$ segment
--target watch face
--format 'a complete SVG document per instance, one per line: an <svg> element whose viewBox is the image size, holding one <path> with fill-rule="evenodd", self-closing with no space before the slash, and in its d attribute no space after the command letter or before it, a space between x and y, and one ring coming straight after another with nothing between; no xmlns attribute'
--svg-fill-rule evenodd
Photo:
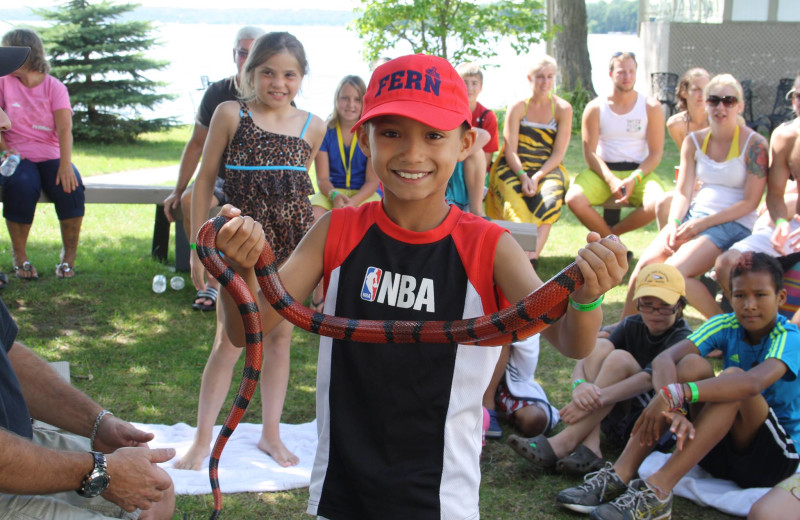
<svg viewBox="0 0 800 520"><path fill-rule="evenodd" d="M100 474L94 475L86 481L84 488L84 494L91 497L96 496L104 492L108 486L109 482L108 475L104 473Z"/></svg>

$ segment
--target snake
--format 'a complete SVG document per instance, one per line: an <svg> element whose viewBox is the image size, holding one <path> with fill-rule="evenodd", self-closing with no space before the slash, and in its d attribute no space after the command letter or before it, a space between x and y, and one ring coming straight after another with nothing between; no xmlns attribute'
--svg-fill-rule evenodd
<svg viewBox="0 0 800 520"><path fill-rule="evenodd" d="M569 295L583 285L584 279L576 263L572 263L520 301L497 312L475 318L445 321L380 320L362 320L324 314L307 308L289 294L280 279L275 254L266 241L254 268L259 286L268 302L283 318L308 332L337 339L368 343L439 343L490 346L504 345L532 336L556 321L566 312ZM218 216L206 222L199 230L196 245L198 256L210 275L215 277L233 298L242 317L245 332L246 350L245 365L239 390L212 450L209 465L209 475L214 503L211 520L218 519L222 508L222 494L219 486L218 469L220 458L225 445L241 419L253 395L260 375L263 333L258 308L249 287L219 253L216 246L216 234L231 217Z"/></svg>

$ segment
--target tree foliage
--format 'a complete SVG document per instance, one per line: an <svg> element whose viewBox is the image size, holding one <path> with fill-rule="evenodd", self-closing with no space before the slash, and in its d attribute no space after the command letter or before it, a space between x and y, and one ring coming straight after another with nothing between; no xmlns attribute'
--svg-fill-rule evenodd
<svg viewBox="0 0 800 520"><path fill-rule="evenodd" d="M157 44L149 34L153 30L151 22L135 21L118 21L119 16L135 9L137 4L115 4L107 0L92 3L87 0L70 0L54 9L33 9L36 14L53 23L49 27L38 30L49 54L53 75L67 85L73 107L73 134L77 140L110 142L121 140L131 141L140 133L166 128L174 122L169 118L146 120L137 115L138 108L150 108L172 96L155 92L164 83L147 79L144 72L166 68L168 62L146 58L143 52Z"/></svg>
<svg viewBox="0 0 800 520"><path fill-rule="evenodd" d="M613 32L630 33L635 33L637 29L639 3L635 0L612 0L607 3L603 1L587 4L588 29L589 33L609 33Z"/></svg>
<svg viewBox="0 0 800 520"><path fill-rule="evenodd" d="M363 6L356 9L357 17L350 26L358 32L364 43L364 57L370 61L393 49L399 42L407 42L415 53L423 53L440 56L454 63L470 60L485 59L497 56L500 43L506 40L517 54L527 52L529 47L553 35L547 27L543 0L500 0L489 3L478 3L472 0L361 0Z"/></svg>

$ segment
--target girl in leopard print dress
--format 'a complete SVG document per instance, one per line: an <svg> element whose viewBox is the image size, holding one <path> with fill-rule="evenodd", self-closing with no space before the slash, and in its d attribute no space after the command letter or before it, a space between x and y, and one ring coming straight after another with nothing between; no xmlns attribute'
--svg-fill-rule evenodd
<svg viewBox="0 0 800 520"><path fill-rule="evenodd" d="M302 44L290 33L278 32L264 35L253 43L241 74L240 101L229 101L218 106L212 118L192 199L192 231L194 237L206 219L219 162L225 160L225 192L230 203L259 222L280 263L286 260L314 221L309 196L313 191L308 169L321 144L326 128L321 119L292 105L292 101L299 90L308 66ZM299 459L283 444L279 434L280 419L289 377L289 350L293 326L286 321L264 337L264 353L261 384L263 430L258 446L283 466L296 465ZM199 469L204 458L209 454L213 427L228 390L234 365L241 352L228 341L216 342L203 374L198 410L198 427L192 447L180 462L179 467ZM202 280L203 266L193 252L192 257L192 278L197 287Z"/></svg>

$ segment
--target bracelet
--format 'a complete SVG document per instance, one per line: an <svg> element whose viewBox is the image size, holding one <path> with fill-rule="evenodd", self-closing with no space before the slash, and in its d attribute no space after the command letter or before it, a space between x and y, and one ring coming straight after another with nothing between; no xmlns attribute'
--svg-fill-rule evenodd
<svg viewBox="0 0 800 520"><path fill-rule="evenodd" d="M600 306L604 299L604 293L598 299L590 303L584 304L574 301L571 295L568 297L569 303L571 307L578 311L585 312L591 311Z"/></svg>
<svg viewBox="0 0 800 520"><path fill-rule="evenodd" d="M517 175L520 179L521 178L526 175L527 175L524 169L523 169L518 172L517 171Z"/></svg>
<svg viewBox="0 0 800 520"><path fill-rule="evenodd" d="M635 186L641 183L643 179L643 174L642 170L638 169L635 169L628 177L633 179L635 183Z"/></svg>
<svg viewBox="0 0 800 520"><path fill-rule="evenodd" d="M673 222L675 223L676 227L680 227L682 220L677 218L675 218Z"/></svg>
<svg viewBox="0 0 800 520"><path fill-rule="evenodd" d="M329 196L328 196L332 204L334 202L335 198L339 195L338 191L334 190L332 190L329 194Z"/></svg>
<svg viewBox="0 0 800 520"><path fill-rule="evenodd" d="M672 412L677 411L683 407L683 403L685 399L682 384L678 383L672 383L662 387L661 392L669 407L669 411Z"/></svg>
<svg viewBox="0 0 800 520"><path fill-rule="evenodd" d="M580 379L576 379L572 384L572 390L574 391L577 386L582 383L586 383L585 379L579 378Z"/></svg>
<svg viewBox="0 0 800 520"><path fill-rule="evenodd" d="M190 242L189 247L192 250L196 250L197 248L197 244L195 243L191 243Z"/></svg>
<svg viewBox="0 0 800 520"><path fill-rule="evenodd" d="M107 410L103 410L98 413L93 426L90 437L90 447L92 451L95 451L94 446L94 442L95 442L99 427L102 419L107 415L113 415L113 413Z"/></svg>
<svg viewBox="0 0 800 520"><path fill-rule="evenodd" d="M687 383L687 384L690 390L691 396L690 403L694 403L698 402L699 398L699 391L698 391L696 383L692 382Z"/></svg>
<svg viewBox="0 0 800 520"><path fill-rule="evenodd" d="M775 221L775 225L776 227L781 224L783 223L787 223L788 221L788 220L784 218L780 218Z"/></svg>

